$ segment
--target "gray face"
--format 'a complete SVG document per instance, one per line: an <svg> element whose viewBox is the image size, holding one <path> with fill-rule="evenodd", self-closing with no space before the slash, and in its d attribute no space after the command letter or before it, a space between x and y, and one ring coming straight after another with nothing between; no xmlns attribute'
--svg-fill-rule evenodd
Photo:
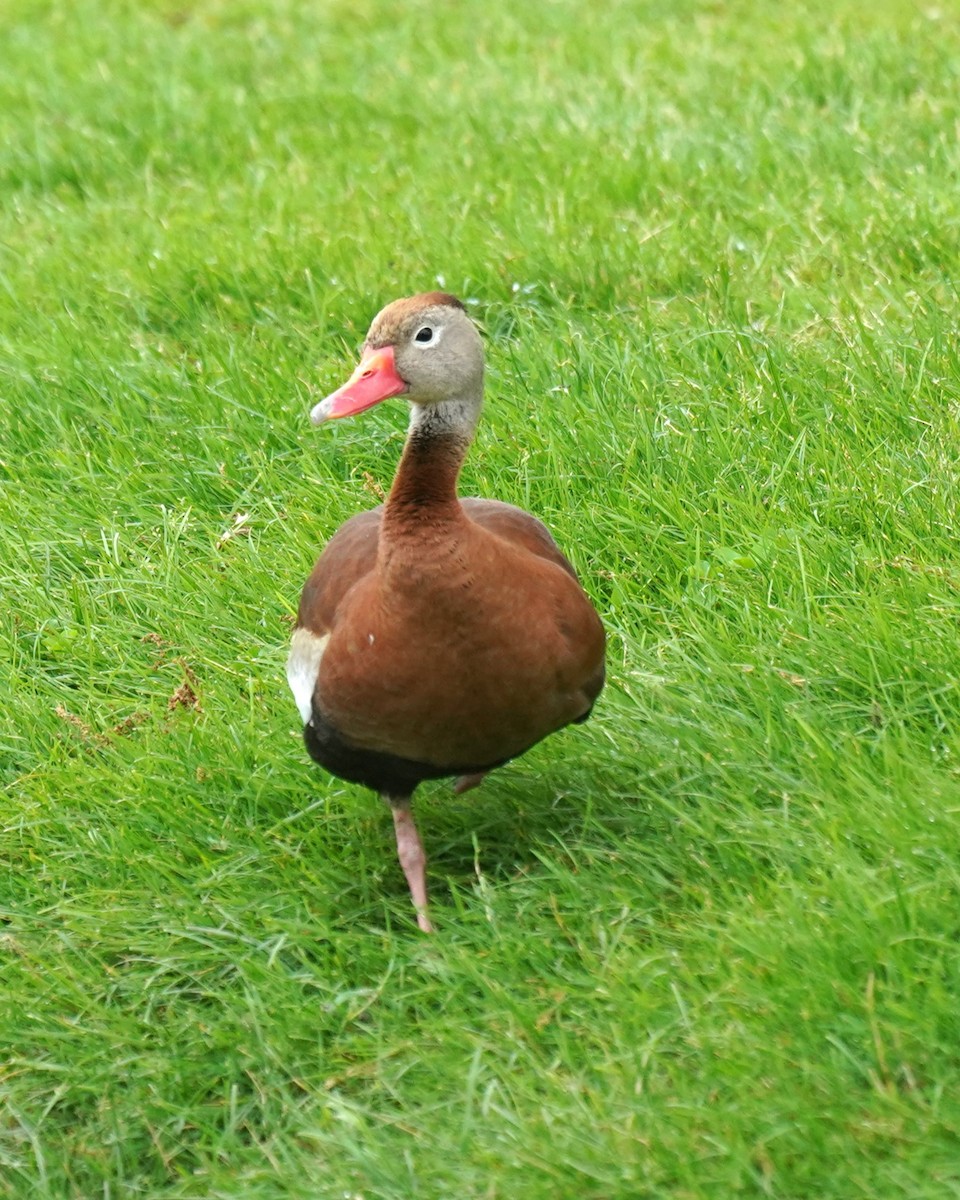
<svg viewBox="0 0 960 1200"><path fill-rule="evenodd" d="M446 303L418 303L420 298L393 302L376 317L367 336L365 347L370 349L392 344L397 371L410 388L407 399L416 404L427 405L476 397L483 389L483 346L475 325L461 307Z"/></svg>

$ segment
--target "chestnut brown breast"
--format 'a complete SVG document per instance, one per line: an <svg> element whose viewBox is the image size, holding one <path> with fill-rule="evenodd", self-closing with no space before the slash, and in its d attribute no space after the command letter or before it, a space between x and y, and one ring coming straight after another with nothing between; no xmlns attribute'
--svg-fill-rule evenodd
<svg viewBox="0 0 960 1200"><path fill-rule="evenodd" d="M452 519L416 522L385 550L381 540L383 507L350 520L332 540L305 587L297 623L320 637L330 635L320 665L313 700L318 710L354 745L457 771L463 764L492 765L517 755L548 734L588 712L603 682L603 631L570 566L543 525L519 509L493 501L467 500Z"/></svg>

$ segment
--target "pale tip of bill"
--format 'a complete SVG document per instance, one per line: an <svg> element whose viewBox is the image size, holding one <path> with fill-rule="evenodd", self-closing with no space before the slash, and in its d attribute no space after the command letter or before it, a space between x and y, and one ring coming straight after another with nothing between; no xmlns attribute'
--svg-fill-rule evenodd
<svg viewBox="0 0 960 1200"><path fill-rule="evenodd" d="M325 398L314 406L310 412L310 421L314 426L318 426L324 423L330 416L330 411L329 398Z"/></svg>

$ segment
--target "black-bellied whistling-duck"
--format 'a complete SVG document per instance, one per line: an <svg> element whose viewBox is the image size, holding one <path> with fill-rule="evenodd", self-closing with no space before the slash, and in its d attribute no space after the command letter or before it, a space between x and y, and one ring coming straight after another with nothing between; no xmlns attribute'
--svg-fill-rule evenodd
<svg viewBox="0 0 960 1200"><path fill-rule="evenodd" d="M571 566L542 522L512 505L492 500L457 498L457 478L481 411L483 388L483 351L480 336L462 304L451 295L431 293L394 301L373 319L354 376L311 410L313 423L357 414L390 397L404 395L411 403L411 420L401 462L385 505L350 518L331 539L304 587L287 667L289 682L305 724L305 742L311 756L335 776L376 789L392 808L400 863L408 881L420 928L429 932L424 854L411 809L412 794L421 781L455 775L457 792L476 785L488 771L517 756L554 731L587 717L604 681L604 631Z"/></svg>

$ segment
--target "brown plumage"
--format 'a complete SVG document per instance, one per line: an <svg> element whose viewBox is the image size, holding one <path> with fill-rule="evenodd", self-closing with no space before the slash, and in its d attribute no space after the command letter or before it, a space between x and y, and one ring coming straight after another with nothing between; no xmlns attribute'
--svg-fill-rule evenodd
<svg viewBox="0 0 960 1200"><path fill-rule="evenodd" d="M335 774L377 789L393 807L400 859L408 879L421 928L431 929L426 913L425 857L409 806L413 790L422 779L459 776L458 790L476 785L488 770L518 755L553 731L587 716L603 684L604 631L573 570L542 523L518 508L494 500L458 499L455 483L482 404L483 356L479 335L459 301L440 292L394 301L373 320L355 376L313 410L314 421L355 414L391 395L405 395L412 404L411 426L398 470L386 504L349 519L330 541L304 587L288 665L290 683L305 722L305 738L310 754Z"/></svg>

